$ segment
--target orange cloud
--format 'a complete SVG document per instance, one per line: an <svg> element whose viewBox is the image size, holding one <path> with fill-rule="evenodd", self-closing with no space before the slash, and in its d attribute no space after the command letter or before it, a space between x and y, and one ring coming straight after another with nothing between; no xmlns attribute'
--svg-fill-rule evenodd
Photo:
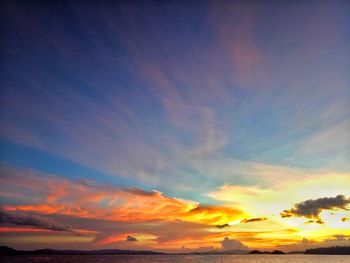
<svg viewBox="0 0 350 263"><path fill-rule="evenodd" d="M217 225L226 223L235 220L241 216L242 212L237 209L218 206L203 206L196 202L167 196L158 191L145 191L141 189L135 188L126 189L107 185L97 185L90 182L78 182L52 176L44 176L32 174L30 177L21 176L19 179L15 174L12 178L0 178L0 182L4 187L17 189L17 193L24 192L23 196L17 197L16 205L10 204L4 205L3 208L8 211L21 211L34 212L44 214L58 214L77 217L100 219L125 222L136 222L157 220L166 221L170 221L179 220L189 222L194 222L207 225ZM26 192L32 190L32 184L38 197L31 204L27 204L28 202ZM44 187L39 189L35 186L37 182ZM27 181L30 180L31 184Z"/></svg>
<svg viewBox="0 0 350 263"><path fill-rule="evenodd" d="M98 245L105 245L113 243L120 241L122 241L126 240L126 239L128 235L126 234L118 234L120 235L109 236L97 242Z"/></svg>
<svg viewBox="0 0 350 263"><path fill-rule="evenodd" d="M206 223L212 225L222 225L235 220L240 217L243 213L240 210L236 209L219 206L203 206L199 205L191 210L188 214L190 215L187 218L191 219L188 221L191 221L201 223Z"/></svg>

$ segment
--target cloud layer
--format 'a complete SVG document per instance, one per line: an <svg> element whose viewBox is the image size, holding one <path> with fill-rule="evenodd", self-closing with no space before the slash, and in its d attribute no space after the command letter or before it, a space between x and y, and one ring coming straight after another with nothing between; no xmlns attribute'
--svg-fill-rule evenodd
<svg viewBox="0 0 350 263"><path fill-rule="evenodd" d="M122 188L89 181L81 181L71 180L30 170L23 170L4 165L1 167L0 186L0 196L3 201L2 223L3 227L0 231L10 236L12 232L18 235L39 235L35 229L49 229L56 233L63 232L67 233L74 228L72 234L79 233L85 248L92 248L111 247L141 249L153 249L165 251L193 251L203 247L218 249L222 246L226 249L246 249L240 242L252 248L259 247L271 248L279 244L292 244L299 240L301 231L297 229L295 224L289 225L285 223L285 219L276 218L268 205L264 205L264 212L272 214L258 214L269 216L269 220L264 217L254 217L242 208L248 210L252 207L249 202L242 206L238 202L228 203L224 205L206 205L186 199L181 199L165 195L158 191L148 191L138 188ZM225 202L232 191L235 198L239 197L240 202L253 198L253 204L262 199L274 197L269 191L249 188L225 187ZM322 241L323 236L327 237L332 233L347 233L346 228L348 221L340 222L347 215L343 213L338 220L343 226L336 226L339 231L325 229L325 232L314 233L315 240ZM342 196L335 196L336 202L332 202L332 206L323 204L322 209L331 207L339 210L341 206L339 200L343 200L345 208L346 198ZM28 225L33 228L15 228L16 224ZM303 223L297 227L309 227ZM50 235L41 231L40 235ZM220 191L220 195L212 195L218 197L224 193Z"/></svg>
<svg viewBox="0 0 350 263"><path fill-rule="evenodd" d="M152 220L179 220L214 225L234 220L242 214L241 210L220 206L202 205L194 201L169 197L157 191L147 191L135 188L123 188L96 184L92 182L72 181L55 176L17 170L7 167L3 167L1 171L2 176L0 177L2 196L15 200L21 204L13 205L7 205L5 208L12 211L18 210L39 212L45 214L61 214L81 217L134 222ZM31 191L36 193L28 200L27 193ZM33 201L30 205L26 204L29 201ZM16 192L12 191L16 188Z"/></svg>
<svg viewBox="0 0 350 263"><path fill-rule="evenodd" d="M219 239L228 233L212 233L210 229L217 229L217 225L236 220L245 214L242 211L233 207L229 207L214 205L204 205L197 202L167 196L157 191L147 191L137 188L122 188L109 185L103 185L89 181L75 181L33 171L19 170L6 166L2 166L0 180L1 189L0 196L3 200L13 200L3 205L0 224L10 224L25 225L59 231L72 231L72 228L83 235L87 233L89 237L94 236L89 246L107 247L117 244L122 247L127 247L130 241L138 241L132 243L140 249L150 246L159 249L172 249L179 248L180 244L185 245L190 249L194 249L203 244L216 247L220 245ZM34 193L28 198L28 192ZM10 227L5 230L11 232Z"/></svg>

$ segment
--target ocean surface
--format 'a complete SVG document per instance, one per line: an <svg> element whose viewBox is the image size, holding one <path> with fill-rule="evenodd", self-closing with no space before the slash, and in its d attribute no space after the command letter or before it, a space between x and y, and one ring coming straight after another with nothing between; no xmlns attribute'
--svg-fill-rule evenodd
<svg viewBox="0 0 350 263"><path fill-rule="evenodd" d="M101 263L99 262L108 263L145 263L147 262L158 263L162 262L167 263L241 263L350 263L350 256L324 255L78 255L74 256L70 255L52 255L50 256L13 256L9 257L5 256L0 256L0 262L5 263L42 263L46 262L59 263Z"/></svg>

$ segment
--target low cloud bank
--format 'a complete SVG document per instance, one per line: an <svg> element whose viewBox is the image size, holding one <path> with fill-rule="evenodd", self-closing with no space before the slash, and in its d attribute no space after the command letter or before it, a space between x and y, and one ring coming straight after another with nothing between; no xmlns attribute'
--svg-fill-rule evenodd
<svg viewBox="0 0 350 263"><path fill-rule="evenodd" d="M221 241L222 248L224 251L239 250L248 250L250 249L241 242L237 240L231 239L230 239L227 237L226 236L222 242Z"/></svg>

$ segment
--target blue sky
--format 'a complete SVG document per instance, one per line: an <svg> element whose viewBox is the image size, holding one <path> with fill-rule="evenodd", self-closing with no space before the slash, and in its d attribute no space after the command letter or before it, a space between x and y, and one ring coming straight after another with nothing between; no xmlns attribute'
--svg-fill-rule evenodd
<svg viewBox="0 0 350 263"><path fill-rule="evenodd" d="M256 1L185 1L55 2L35 2L11 1L3 4L2 27L1 116L1 161L5 166L51 174L71 180L90 180L97 183L159 191L167 195L212 204L220 202L207 194L225 185L271 189L285 181L309 178L318 173L349 173L350 127L350 60L349 1L306 1L302 2L270 1L264 3Z"/></svg>

